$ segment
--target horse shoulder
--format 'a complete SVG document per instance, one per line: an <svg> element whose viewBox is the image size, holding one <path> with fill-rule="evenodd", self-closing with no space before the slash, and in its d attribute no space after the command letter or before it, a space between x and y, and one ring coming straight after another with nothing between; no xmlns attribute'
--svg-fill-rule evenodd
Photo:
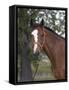
<svg viewBox="0 0 69 90"><path fill-rule="evenodd" d="M60 66L63 65L64 67L65 61L65 44L64 40L59 40L61 41L57 42L57 44L55 48L55 52L54 56L57 64L59 62L58 66L62 67Z"/></svg>

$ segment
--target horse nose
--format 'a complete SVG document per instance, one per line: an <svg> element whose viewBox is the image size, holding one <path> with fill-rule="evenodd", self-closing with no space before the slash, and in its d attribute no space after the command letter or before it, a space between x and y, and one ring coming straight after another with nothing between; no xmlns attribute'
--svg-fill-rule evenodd
<svg viewBox="0 0 69 90"><path fill-rule="evenodd" d="M34 56L38 56L39 54L39 52L34 53Z"/></svg>

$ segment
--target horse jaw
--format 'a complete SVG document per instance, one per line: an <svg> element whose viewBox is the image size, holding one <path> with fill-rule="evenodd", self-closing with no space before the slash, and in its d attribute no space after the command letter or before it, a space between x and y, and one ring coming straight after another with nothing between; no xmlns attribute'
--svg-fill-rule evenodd
<svg viewBox="0 0 69 90"><path fill-rule="evenodd" d="M37 49L38 35L38 30L36 29L35 28L31 34L33 35L35 43L34 44L34 49L33 50L35 54Z"/></svg>

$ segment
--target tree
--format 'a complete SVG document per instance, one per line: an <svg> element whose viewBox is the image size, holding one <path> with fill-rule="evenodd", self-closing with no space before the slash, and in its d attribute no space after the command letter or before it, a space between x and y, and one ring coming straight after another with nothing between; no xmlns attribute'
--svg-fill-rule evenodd
<svg viewBox="0 0 69 90"><path fill-rule="evenodd" d="M41 9L38 14L37 19L40 21L38 21L40 24L41 19L44 19L45 23L45 26L49 27L51 29L62 37L66 38L65 37L65 11L63 10L51 10L45 9Z"/></svg>
<svg viewBox="0 0 69 90"><path fill-rule="evenodd" d="M29 56L32 56L31 50L29 46L31 45L29 45L30 43L31 34L30 36L31 31L30 24L30 19L33 18L33 20L36 16L36 11L34 9L30 10L32 9L28 9L22 8L24 9L18 9L18 57L19 55L18 64L18 78L20 82L27 81L32 81L33 77L32 76L31 63L30 62L33 57L32 58Z"/></svg>
<svg viewBox="0 0 69 90"><path fill-rule="evenodd" d="M30 29L27 28L28 26L29 17L27 13L27 9L18 9L18 53L21 58L20 57L21 61L19 64L20 64L20 69L17 70L20 70L20 74L19 72L20 76L19 75L20 79L21 82L26 81L32 81L32 74L30 60L28 53L29 51L29 44L28 46L29 42L29 34L28 30Z"/></svg>

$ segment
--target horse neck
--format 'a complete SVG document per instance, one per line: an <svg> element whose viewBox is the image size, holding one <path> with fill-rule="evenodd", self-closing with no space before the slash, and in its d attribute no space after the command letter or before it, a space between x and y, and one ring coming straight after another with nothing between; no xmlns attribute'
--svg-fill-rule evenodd
<svg viewBox="0 0 69 90"><path fill-rule="evenodd" d="M54 52L56 44L57 41L58 43L59 37L57 36L52 32L46 29L45 31L46 35L45 33L45 39L44 50L50 59L51 61L54 57Z"/></svg>
<svg viewBox="0 0 69 90"><path fill-rule="evenodd" d="M46 39L45 37L45 42L50 49L54 47L57 41L61 40L60 39L58 36L51 31L50 32L47 28L45 31L46 34L45 35Z"/></svg>

